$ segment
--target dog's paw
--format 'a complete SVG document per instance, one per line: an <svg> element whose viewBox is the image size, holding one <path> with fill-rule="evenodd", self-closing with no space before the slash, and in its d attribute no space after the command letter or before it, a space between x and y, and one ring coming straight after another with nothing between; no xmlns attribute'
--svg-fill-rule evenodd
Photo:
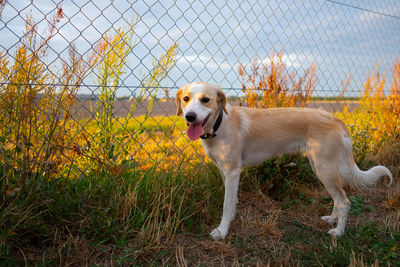
<svg viewBox="0 0 400 267"><path fill-rule="evenodd" d="M218 240L225 239L226 235L227 235L227 231L224 231L218 228L215 228L210 234L211 236L214 240Z"/></svg>
<svg viewBox="0 0 400 267"><path fill-rule="evenodd" d="M337 218L335 218L331 216L322 216L321 219L326 222L330 225L332 225L336 223L337 223Z"/></svg>
<svg viewBox="0 0 400 267"><path fill-rule="evenodd" d="M328 234L332 236L333 237L339 238L339 237L343 235L344 231L342 230L337 229L339 228L332 228L334 229L330 229L328 232Z"/></svg>

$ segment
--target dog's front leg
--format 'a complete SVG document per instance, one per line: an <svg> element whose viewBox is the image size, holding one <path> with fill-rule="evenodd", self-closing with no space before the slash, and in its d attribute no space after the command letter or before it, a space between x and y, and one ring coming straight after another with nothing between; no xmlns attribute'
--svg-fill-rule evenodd
<svg viewBox="0 0 400 267"><path fill-rule="evenodd" d="M235 216L236 212L236 207L238 200L238 196L237 198L239 184L240 174L240 169L237 169L229 171L222 171L224 179L225 189L224 201L223 208L223 213L221 221L218 227L210 233L213 239L217 240L218 239L223 239L227 236L229 229L231 223Z"/></svg>

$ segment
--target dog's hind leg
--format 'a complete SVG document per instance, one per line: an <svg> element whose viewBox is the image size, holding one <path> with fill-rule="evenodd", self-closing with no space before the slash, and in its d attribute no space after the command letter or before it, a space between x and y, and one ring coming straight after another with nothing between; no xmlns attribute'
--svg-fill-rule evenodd
<svg viewBox="0 0 400 267"><path fill-rule="evenodd" d="M315 165L316 169L317 175L323 184L328 192L332 196L334 203L334 207L331 215L320 217L322 219L330 224L333 224L337 222L337 227L332 229L328 231L329 234L336 237L340 237L345 231L349 209L350 209L350 202L346 196L346 194L342 188L342 183L339 176L337 172L334 168L330 168L326 166L321 166Z"/></svg>
<svg viewBox="0 0 400 267"><path fill-rule="evenodd" d="M223 173L225 187L225 191L223 209L223 213L221 221L218 227L210 233L213 239L223 239L227 236L229 229L231 223L235 216L236 212L236 208L238 200L238 191L240 175L241 169L235 169L230 171L222 171Z"/></svg>
<svg viewBox="0 0 400 267"><path fill-rule="evenodd" d="M327 216L323 216L320 218L329 224L332 225L336 223L337 223L337 217L338 217L336 209L334 208L331 214L332 215ZM314 161L312 157L312 153L309 153L309 151L307 151L307 155L309 160L310 165L314 173L314 174L318 176L317 173L315 166ZM338 205L334 205L335 208Z"/></svg>
<svg viewBox="0 0 400 267"><path fill-rule="evenodd" d="M333 211L332 211L331 215L327 216L323 216L320 218L329 224L332 225L336 223L337 223L337 219L338 217L336 209L337 205L334 205ZM309 158L310 165L314 173L314 174L318 176L315 167L314 162L311 156L312 155L308 155L308 160Z"/></svg>

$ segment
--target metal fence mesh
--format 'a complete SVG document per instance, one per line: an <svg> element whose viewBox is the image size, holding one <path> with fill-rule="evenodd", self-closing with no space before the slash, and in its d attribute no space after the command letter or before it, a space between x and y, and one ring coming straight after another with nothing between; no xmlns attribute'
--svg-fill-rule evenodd
<svg viewBox="0 0 400 267"><path fill-rule="evenodd" d="M0 43L2 152L4 159L7 149L11 150L9 157L22 164L24 156L46 162L35 168L54 168L62 174L81 173L99 167L118 173L123 165L129 168L147 168L155 164L161 167L178 166L184 162L196 164L194 153L203 153L198 142L188 142L184 134L185 123L175 115L175 92L184 84L196 81L219 83L233 102L246 104L241 77L238 71L240 63L249 71L253 62L269 65L272 58L280 58L289 77L301 77L314 63L317 78L310 105L338 111L351 100L356 101L368 75L379 67L380 74L390 82L392 65L400 53L400 4L396 1L209 1L205 0L197 1L50 1L1 1ZM340 98L341 102L325 101Z"/></svg>

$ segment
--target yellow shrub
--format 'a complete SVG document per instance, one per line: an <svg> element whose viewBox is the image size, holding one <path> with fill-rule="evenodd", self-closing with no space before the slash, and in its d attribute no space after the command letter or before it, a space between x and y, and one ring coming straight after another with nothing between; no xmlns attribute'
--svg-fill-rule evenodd
<svg viewBox="0 0 400 267"><path fill-rule="evenodd" d="M285 63L282 58L283 54L281 53L276 56L272 54L269 64L264 65L263 63L257 60L253 60L250 69L250 74L247 73L244 65L240 64L238 68L238 72L242 82L242 91L246 94L245 99L248 107L266 108L303 106L307 103L315 89L315 85L317 80L315 73L317 67L313 63L309 68L305 70L304 75L296 80L295 73L293 72L289 74Z"/></svg>
<svg viewBox="0 0 400 267"><path fill-rule="evenodd" d="M352 134L357 139L353 142L357 148L357 141L367 143L361 152L365 154L379 149L380 147L396 140L400 141L400 79L400 60L394 64L393 75L393 82L386 95L385 92L386 80L377 72L367 78L363 90L358 106L355 110L351 112L346 108L341 112L335 115L352 128Z"/></svg>
<svg viewBox="0 0 400 267"><path fill-rule="evenodd" d="M15 58L11 64L6 56L1 53L0 68L0 80L5 83L0 86L0 142L2 169L10 182L14 178L18 177L18 183L24 184L25 180L40 175L51 177L56 173L58 168L65 160L64 149L66 144L71 140L66 127L71 124L69 111L73 103L74 95L91 64L95 61L95 57L83 64L81 59L77 55L72 44L70 48L70 62L63 64L61 84L58 88L55 84L55 78L45 60L49 48L48 44L55 34L55 25L64 17L60 7L49 24L49 29L46 36L39 36L37 32L37 26L32 16L28 14L26 20L24 36L16 50Z"/></svg>

